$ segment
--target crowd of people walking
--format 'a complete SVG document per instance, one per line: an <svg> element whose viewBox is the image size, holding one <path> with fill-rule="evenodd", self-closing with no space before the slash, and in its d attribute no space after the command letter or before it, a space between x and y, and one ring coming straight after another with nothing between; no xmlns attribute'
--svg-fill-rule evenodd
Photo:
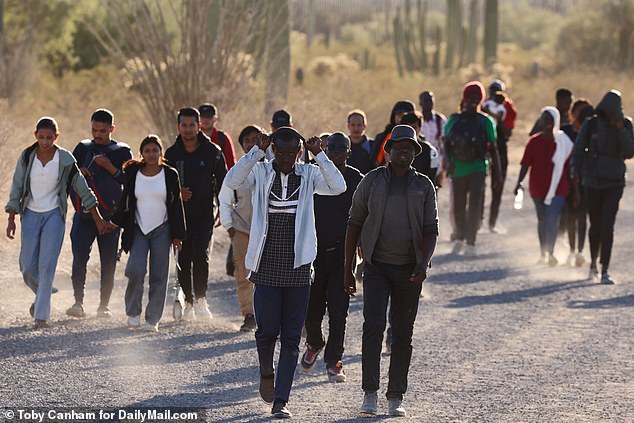
<svg viewBox="0 0 634 423"><path fill-rule="evenodd" d="M314 368L322 351L327 379L345 383L344 356L346 322L350 298L356 294L359 274L363 279L362 387L364 395L359 414L369 416L377 415L381 355L385 329L389 325L386 348L390 355L387 395L389 416L406 416L404 401L412 352L412 338L421 292L439 235L437 189L448 189L450 201L446 214L451 226L452 255L477 256L477 235L484 221L486 182L490 177L491 195L488 229L500 233L498 222L503 189L509 165L508 148L518 113L501 80L495 80L486 89L478 80L465 84L457 112L447 117L435 109L434 93L426 89L419 94L420 112L409 99L395 102L384 130L373 138L366 135L367 115L360 108L347 113L347 132L328 132L306 138L294 128L291 113L281 109L272 115L269 132L254 124L244 127L237 138L244 155L238 161L231 136L218 129L219 110L212 104L181 108L176 117L177 137L167 150L159 137L150 134L141 141L137 159L127 145L114 139L114 116L108 109L95 110L90 119L93 138L81 141L71 153L57 144L60 130L54 118L45 116L36 122L34 142L19 155L8 200L6 237L15 238L17 214L21 220L20 271L36 297L29 311L39 329L49 326L54 275L63 240L69 196L74 209L71 228L73 304L65 313L83 319L87 263L96 240L101 264L99 318L113 317L109 305L118 257L127 252L125 310L129 327L158 332L166 301L171 249L177 256L177 279L184 296L183 322L213 319L207 300L210 247L215 226L221 224L232 240L226 267L235 279L244 332L254 331L259 367L259 392L277 418L292 417L287 406L298 361L305 372ZM608 273L617 211L625 184L625 160L634 156L633 121L623 113L620 91L610 90L594 108L588 99L575 99L570 89L556 91L556 107L544 107L526 143L514 192L518 196L529 174L528 190L535 205L541 264L556 266L555 244L561 232L567 232L570 249L568 265L583 266L586 229L589 216L590 278L605 285L615 283ZM144 283L148 273L149 295L142 320ZM324 338L321 325L328 311L328 336ZM307 346L300 358L300 342L305 329ZM280 352L276 363L273 355L279 338Z"/></svg>

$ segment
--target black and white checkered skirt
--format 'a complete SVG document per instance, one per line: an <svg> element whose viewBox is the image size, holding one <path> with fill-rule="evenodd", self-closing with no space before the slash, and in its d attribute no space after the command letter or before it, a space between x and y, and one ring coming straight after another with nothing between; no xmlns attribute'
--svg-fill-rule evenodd
<svg viewBox="0 0 634 423"><path fill-rule="evenodd" d="M267 235L258 271L251 273L250 280L256 284L277 287L302 287L310 285L311 263L307 264L294 269L295 219L295 213L269 213L269 221Z"/></svg>

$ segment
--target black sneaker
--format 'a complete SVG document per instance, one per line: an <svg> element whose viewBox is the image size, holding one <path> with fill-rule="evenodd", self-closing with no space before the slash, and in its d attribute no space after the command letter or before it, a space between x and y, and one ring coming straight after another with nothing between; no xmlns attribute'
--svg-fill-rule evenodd
<svg viewBox="0 0 634 423"><path fill-rule="evenodd" d="M276 400L273 405L271 413L275 418L282 419L291 418L292 416L291 412L286 408L286 404L285 402L280 400Z"/></svg>
<svg viewBox="0 0 634 423"><path fill-rule="evenodd" d="M241 333L242 332L250 332L255 330L256 328L256 322L255 318L253 314L247 314L244 319L244 321L240 328Z"/></svg>
<svg viewBox="0 0 634 423"><path fill-rule="evenodd" d="M275 373L268 375L260 375L259 393L261 397L264 402L269 404L274 402L274 385Z"/></svg>
<svg viewBox="0 0 634 423"><path fill-rule="evenodd" d="M315 365L317 358L321 352L322 348L315 348L309 344L306 344L306 350L302 356L301 363L302 367L306 370L310 370Z"/></svg>

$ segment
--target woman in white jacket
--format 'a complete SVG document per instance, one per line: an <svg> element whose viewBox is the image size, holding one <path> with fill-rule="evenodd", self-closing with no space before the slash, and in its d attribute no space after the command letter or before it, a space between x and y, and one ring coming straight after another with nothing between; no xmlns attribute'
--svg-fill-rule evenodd
<svg viewBox="0 0 634 423"><path fill-rule="evenodd" d="M258 146L241 158L225 177L224 185L233 190L253 189L253 213L249 243L245 263L250 273L250 280L255 284L254 305L257 327L255 334L260 366L260 394L266 402L273 403L272 414L276 417L290 417L290 413L286 407L289 397L299 353L299 344L306 314L310 287L310 269L317 253L317 242L315 229L313 195L338 195L346 190L345 179L321 149L319 138L313 137L306 141L294 128L282 127L269 136L262 134L259 138ZM318 166L296 162L302 142L313 155ZM275 378L273 359L275 343L279 335L281 342L281 349ZM271 142L275 158L269 162L260 162Z"/></svg>

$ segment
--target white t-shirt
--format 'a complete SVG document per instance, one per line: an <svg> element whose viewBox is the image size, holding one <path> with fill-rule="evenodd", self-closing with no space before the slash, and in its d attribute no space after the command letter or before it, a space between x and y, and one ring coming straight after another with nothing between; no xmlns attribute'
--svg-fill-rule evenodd
<svg viewBox="0 0 634 423"><path fill-rule="evenodd" d="M504 104L499 104L495 102L495 101L491 99L487 99L483 104L483 109L488 112L495 118L497 118L501 112L500 120L504 120L506 116L506 109Z"/></svg>
<svg viewBox="0 0 634 423"><path fill-rule="evenodd" d="M144 235L146 235L167 221L167 207L166 203L167 195L167 191L164 171L162 168L160 172L153 176L144 176L139 170L136 177L135 192L136 201L137 201L135 214L136 222Z"/></svg>
<svg viewBox="0 0 634 423"><path fill-rule="evenodd" d="M33 162L30 173L30 196L27 204L27 208L32 211L40 213L47 212L59 207L59 151L56 150L52 159L44 167L36 155Z"/></svg>
<svg viewBox="0 0 634 423"><path fill-rule="evenodd" d="M425 139L428 142L436 149L436 158L432 157L432 168L434 167L433 163L437 163L436 169L438 174L442 171L443 153L443 146L441 145L440 138L443 128L447 121L440 116L440 125L439 125L437 121L439 115L432 113L432 120L423 120L421 127L420 133ZM440 134L438 130L440 126Z"/></svg>

